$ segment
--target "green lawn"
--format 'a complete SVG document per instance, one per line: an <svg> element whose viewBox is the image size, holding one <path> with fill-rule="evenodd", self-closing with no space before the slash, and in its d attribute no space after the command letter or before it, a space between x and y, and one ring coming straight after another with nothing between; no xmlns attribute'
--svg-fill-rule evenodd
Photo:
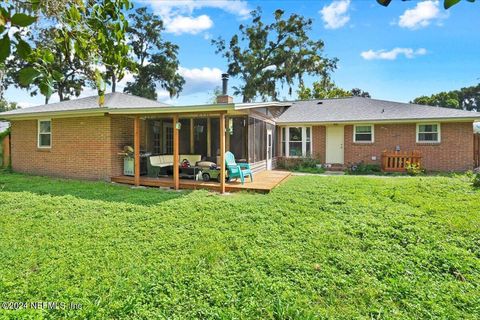
<svg viewBox="0 0 480 320"><path fill-rule="evenodd" d="M180 192L132 188L102 183L66 181L13 174L0 173L0 301L44 301L82 304L81 310L32 310L0 311L0 318L110 318L215 318L257 319L372 318L417 319L422 318L478 319L480 312L480 190L475 190L464 177L377 178L352 176L336 177L303 176L293 177L267 195L241 194L222 196L204 191Z"/></svg>

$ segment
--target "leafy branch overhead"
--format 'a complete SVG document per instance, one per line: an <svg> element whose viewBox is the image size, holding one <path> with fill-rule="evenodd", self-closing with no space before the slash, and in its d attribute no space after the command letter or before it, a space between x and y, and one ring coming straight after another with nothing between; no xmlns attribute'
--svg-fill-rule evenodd
<svg viewBox="0 0 480 320"><path fill-rule="evenodd" d="M275 10L274 15L274 22L268 24L262 21L261 12L258 8L252 14L252 25L240 25L238 34L234 35L228 43L222 38L215 39L211 42L216 48L216 53L222 55L228 61L228 72L231 76L240 78L242 84L235 88L234 94L243 96L243 102L249 102L259 97L265 101L268 97L278 101L278 92L279 86L287 86L291 95L293 86L296 80L302 85L304 75L324 75L336 69L337 58L327 59L323 54L324 41L320 40L311 40L307 33L312 28L312 20L296 14L291 15L285 19L283 10Z"/></svg>
<svg viewBox="0 0 480 320"><path fill-rule="evenodd" d="M171 42L162 39L161 33L164 29L163 22L159 16L149 13L146 8L139 8L133 13L129 15L131 23L127 31L129 35L131 48L136 59L136 68L138 72L135 76L133 82L128 82L124 91L135 95L157 100L157 83L161 87L169 92L170 97L178 96L181 91L185 81L177 72L179 66L178 53L179 47Z"/></svg>
<svg viewBox="0 0 480 320"><path fill-rule="evenodd" d="M144 7L132 12L133 6L131 0L102 0L98 1L76 0L41 1L34 0L25 2L15 1L5 1L0 4L0 65L6 75L6 86L13 85L28 89L33 96L39 92L45 96L46 104L52 94L57 93L61 101L78 96L87 84L96 88L100 97L100 105L108 83L115 93L117 83L129 72L135 74L135 81L128 84L128 92L155 99L157 83L173 96L178 95L185 81L178 73L178 46L161 39L163 24L159 17L151 14ZM32 24L42 18L42 23L32 28ZM133 26L129 26L129 18Z"/></svg>
<svg viewBox="0 0 480 320"><path fill-rule="evenodd" d="M444 0L444 8L447 9L448 9L454 5L455 5L461 1L462 0ZM377 0L378 3L386 7L390 4L392 0ZM465 0L472 3L476 1L474 0ZM408 0L401 0L404 1L410 1Z"/></svg>

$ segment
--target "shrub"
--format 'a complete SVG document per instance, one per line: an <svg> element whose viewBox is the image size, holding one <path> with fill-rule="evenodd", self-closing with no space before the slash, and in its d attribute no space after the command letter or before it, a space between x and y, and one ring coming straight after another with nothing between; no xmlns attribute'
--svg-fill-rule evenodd
<svg viewBox="0 0 480 320"><path fill-rule="evenodd" d="M291 171L303 172L310 173L322 173L326 171L323 167L319 166L320 162L318 160L311 157L306 157L304 158L282 158L277 161L277 167L283 169Z"/></svg>
<svg viewBox="0 0 480 320"><path fill-rule="evenodd" d="M476 188L480 188L480 173L476 173L473 178L473 186Z"/></svg>
<svg viewBox="0 0 480 320"><path fill-rule="evenodd" d="M363 162L359 162L361 163L355 163L351 165L347 168L347 173L355 175L370 174L377 174L381 172L381 168L380 165L376 164L366 164Z"/></svg>
<svg viewBox="0 0 480 320"><path fill-rule="evenodd" d="M407 161L406 160L406 164L405 168L407 173L408 174L412 176L416 176L423 173L424 171L421 167L420 163L414 163Z"/></svg>

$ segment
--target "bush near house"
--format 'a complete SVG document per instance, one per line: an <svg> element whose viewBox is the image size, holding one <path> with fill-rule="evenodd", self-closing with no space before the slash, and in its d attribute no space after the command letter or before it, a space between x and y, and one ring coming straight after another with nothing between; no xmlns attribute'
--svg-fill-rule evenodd
<svg viewBox="0 0 480 320"><path fill-rule="evenodd" d="M324 173L325 169L320 166L320 161L314 158L310 157L292 158L281 157L277 159L277 168L292 171L308 173Z"/></svg>
<svg viewBox="0 0 480 320"><path fill-rule="evenodd" d="M204 191L174 192L152 189L138 189L97 182L82 182L0 173L0 301L50 301L81 303L81 310L0 310L0 318L84 319L89 318L118 319L191 318L296 319L337 318L346 319L476 319L480 313L480 190L474 188L466 176L446 177L378 178L353 176L334 177L304 176L292 177L267 195L251 194L234 194L226 197Z"/></svg>
<svg viewBox="0 0 480 320"><path fill-rule="evenodd" d="M378 174L382 174L381 167L380 165L376 164L367 164L363 162L359 162L361 163L356 163L352 164L347 167L347 173L353 175L363 175Z"/></svg>

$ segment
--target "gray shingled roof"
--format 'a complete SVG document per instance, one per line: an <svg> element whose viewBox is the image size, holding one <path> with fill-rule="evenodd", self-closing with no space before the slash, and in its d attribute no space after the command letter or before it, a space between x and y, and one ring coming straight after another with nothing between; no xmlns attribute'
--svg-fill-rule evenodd
<svg viewBox="0 0 480 320"><path fill-rule="evenodd" d="M299 123L328 122L345 122L368 121L409 120L424 119L438 119L471 118L480 120L480 112L466 111L456 109L436 107L387 101L357 97L350 98L301 101L292 102L292 106L287 109L278 119L278 123Z"/></svg>
<svg viewBox="0 0 480 320"><path fill-rule="evenodd" d="M169 105L161 103L157 101L122 93L115 92L117 93L109 93L105 94L105 102L103 107L99 109L98 102L98 96L93 96L44 105L26 108L18 109L2 113L0 113L0 119L2 115L25 115L34 113L53 112L68 111L91 110L120 109L145 108L168 107Z"/></svg>

